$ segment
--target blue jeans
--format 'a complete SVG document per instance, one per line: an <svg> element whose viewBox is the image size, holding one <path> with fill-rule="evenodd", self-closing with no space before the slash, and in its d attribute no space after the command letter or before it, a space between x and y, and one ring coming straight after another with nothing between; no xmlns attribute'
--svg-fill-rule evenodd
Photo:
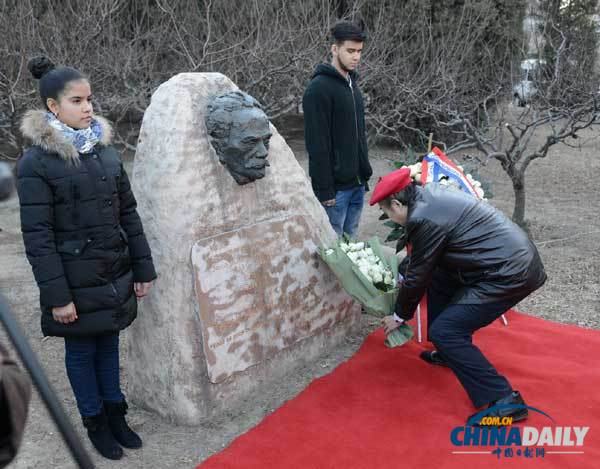
<svg viewBox="0 0 600 469"><path fill-rule="evenodd" d="M342 236L345 233L351 236L355 236L358 226L364 203L365 187L362 185L350 189L337 191L336 194L336 202L335 206L325 208L331 224L338 236Z"/></svg>
<svg viewBox="0 0 600 469"><path fill-rule="evenodd" d="M114 403L122 402L124 398L120 388L119 363L119 333L87 337L65 337L65 360L68 377L76 399L78 408L81 416L86 417L97 415L101 412L103 401Z"/></svg>

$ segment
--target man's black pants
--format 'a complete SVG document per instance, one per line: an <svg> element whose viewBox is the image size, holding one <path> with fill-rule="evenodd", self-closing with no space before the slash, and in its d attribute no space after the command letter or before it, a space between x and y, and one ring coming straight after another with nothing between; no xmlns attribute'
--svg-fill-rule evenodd
<svg viewBox="0 0 600 469"><path fill-rule="evenodd" d="M523 298L512 298L491 303L471 304L451 304L452 298L462 286L438 268L427 291L428 307L428 337L442 356L448 363L471 399L475 407L479 407L506 396L513 390L506 378L499 374L478 348L472 342L472 334L477 330L490 324Z"/></svg>

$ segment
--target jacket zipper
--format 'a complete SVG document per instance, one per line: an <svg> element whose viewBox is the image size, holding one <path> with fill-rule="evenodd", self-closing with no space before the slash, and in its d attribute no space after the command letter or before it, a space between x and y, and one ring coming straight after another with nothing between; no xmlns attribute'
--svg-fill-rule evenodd
<svg viewBox="0 0 600 469"><path fill-rule="evenodd" d="M71 181L71 190L72 192L71 196L73 201L73 212L72 216L75 225L79 225L79 206L80 194L78 185L75 182Z"/></svg>
<svg viewBox="0 0 600 469"><path fill-rule="evenodd" d="M349 77L348 83L351 91L353 106L354 113L355 133L357 152L357 156L359 160L359 172L360 170L360 158L359 154L358 135L358 129L357 116L355 99L351 78ZM360 175L357 175L357 181L359 185L361 184L360 177Z"/></svg>

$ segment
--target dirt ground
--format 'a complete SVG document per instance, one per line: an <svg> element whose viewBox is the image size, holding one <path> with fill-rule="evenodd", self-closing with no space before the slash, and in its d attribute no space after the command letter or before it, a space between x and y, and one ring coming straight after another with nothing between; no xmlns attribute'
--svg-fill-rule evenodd
<svg viewBox="0 0 600 469"><path fill-rule="evenodd" d="M213 419L193 428L175 426L136 406L130 407L129 422L144 438L144 448L136 451L127 450L124 458L118 462L105 460L95 453L85 436L65 372L62 340L55 338L42 340L39 324L38 294L29 265L25 257L19 227L18 203L15 196L0 205L0 290L8 299L33 348L38 355L57 394L99 468L190 468L226 446L238 435L253 427L264 417L305 388L312 380L329 372L353 355L367 334L378 326L377 321L367 316L363 317L361 326L355 335L347 337L344 343L312 363L290 373L280 386L269 393L249 397L246 411ZM600 192L597 188L600 172L600 140L595 139L598 130L590 130L581 140L586 142L582 151L563 146L553 148L546 159L535 161L527 173L527 215L531 223L531 231L545 264L548 275L547 285L519 305L522 311L552 320L600 329L600 253L600 222L597 216L597 208L600 204ZM38 395L34 394L23 444L17 460L11 468L67 468L76 466ZM510 215L513 201L511 184L498 165L494 160L479 172L493 183L494 198L489 202ZM367 205L361 222L360 237L385 236L387 231L378 220L379 210ZM389 149L375 148L370 151L376 177L389 172L397 152ZM301 138L295 133L288 141L300 163L307 169L306 156ZM5 344L8 340L2 331L0 339ZM127 395L127 375L122 380ZM131 169L131 159L126 164Z"/></svg>

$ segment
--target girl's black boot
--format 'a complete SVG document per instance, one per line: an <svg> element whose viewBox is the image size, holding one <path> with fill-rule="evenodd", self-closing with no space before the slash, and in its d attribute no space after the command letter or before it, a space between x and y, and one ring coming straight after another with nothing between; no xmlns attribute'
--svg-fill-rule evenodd
<svg viewBox="0 0 600 469"><path fill-rule="evenodd" d="M86 417L82 417L84 427L87 429L88 436L95 448L103 457L114 460L121 459L123 455L123 451L117 442L110 430L108 424L107 417L103 410L101 413L95 416Z"/></svg>
<svg viewBox="0 0 600 469"><path fill-rule="evenodd" d="M124 448L135 449L142 447L142 440L128 425L125 419L128 407L127 402L124 401L117 403L104 402L104 406L108 417L108 425L114 437Z"/></svg>

